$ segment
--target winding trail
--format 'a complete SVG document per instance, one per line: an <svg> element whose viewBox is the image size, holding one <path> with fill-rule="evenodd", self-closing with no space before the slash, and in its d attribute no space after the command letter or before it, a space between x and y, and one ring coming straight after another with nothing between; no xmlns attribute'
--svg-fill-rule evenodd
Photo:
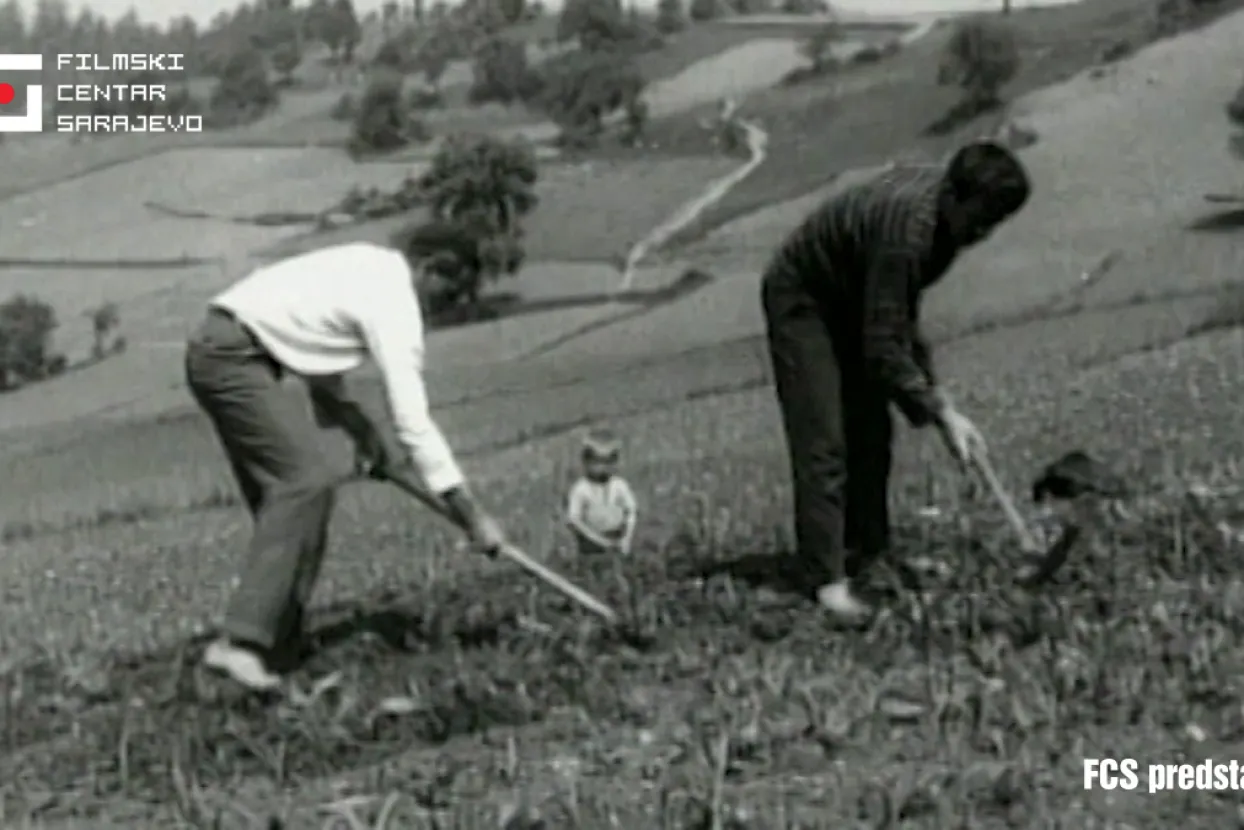
<svg viewBox="0 0 1244 830"><path fill-rule="evenodd" d="M622 271L622 277L615 291L620 294L631 289L639 266L647 256L688 226L721 200L735 187L765 162L768 156L769 136L757 123L740 119L736 122L745 130L750 155L748 160L738 168L710 184L700 196L684 205L664 222L653 229L628 251ZM910 27L896 40L904 48L929 34L937 25L937 18L922 19L896 16ZM731 104L731 109L722 115L725 120L736 106ZM873 19L868 15L857 15L863 21Z"/></svg>
<svg viewBox="0 0 1244 830"><path fill-rule="evenodd" d="M698 218L708 209L725 197L735 186L746 178L767 159L768 135L760 126L752 122L740 120L736 122L745 130L750 158L742 165L709 185L701 195L685 204L669 218L657 226L631 248L626 257L622 277L615 291L620 294L631 289L639 265L652 250L659 247Z"/></svg>

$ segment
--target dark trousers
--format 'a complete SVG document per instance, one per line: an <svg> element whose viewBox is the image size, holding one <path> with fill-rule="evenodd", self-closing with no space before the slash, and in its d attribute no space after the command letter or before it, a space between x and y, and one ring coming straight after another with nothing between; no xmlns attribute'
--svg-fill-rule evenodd
<svg viewBox="0 0 1244 830"><path fill-rule="evenodd" d="M281 383L281 368L243 325L226 313L214 309L188 343L185 366L190 391L213 424L254 520L253 532L237 588L225 613L224 634L267 650L287 646L287 639L298 634L303 611L322 567L337 475L325 459L319 433L306 399Z"/></svg>
<svg viewBox="0 0 1244 830"><path fill-rule="evenodd" d="M888 483L892 457L893 421L885 392L865 377L859 346L851 321L837 319L805 289L799 276L771 268L763 280L762 299L777 396L787 439L793 482L796 536L799 554L813 579L835 581L854 576L889 546Z"/></svg>

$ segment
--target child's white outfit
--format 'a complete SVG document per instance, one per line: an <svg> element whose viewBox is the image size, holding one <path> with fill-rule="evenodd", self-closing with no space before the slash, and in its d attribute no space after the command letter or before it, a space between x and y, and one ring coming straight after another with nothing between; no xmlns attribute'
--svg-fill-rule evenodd
<svg viewBox="0 0 1244 830"><path fill-rule="evenodd" d="M568 496L567 516L576 520L598 535L616 542L621 540L637 512L637 504L632 490L624 479L616 475L604 482L597 482L584 477L574 483ZM595 541L575 532L580 553L600 553L606 550Z"/></svg>

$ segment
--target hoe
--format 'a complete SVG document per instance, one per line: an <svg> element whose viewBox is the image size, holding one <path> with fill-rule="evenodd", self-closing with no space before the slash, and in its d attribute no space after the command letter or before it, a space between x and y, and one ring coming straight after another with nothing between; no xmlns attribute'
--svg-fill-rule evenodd
<svg viewBox="0 0 1244 830"><path fill-rule="evenodd" d="M620 618L612 608L569 580L540 563L515 546L506 544L497 554L512 562L546 585L557 591L613 627L619 626ZM444 506L436 497L425 490L412 473L403 469L386 469L376 477L382 480L387 481L414 498L443 518L452 521L452 518Z"/></svg>
<svg viewBox="0 0 1244 830"><path fill-rule="evenodd" d="M1021 550L1030 561L1019 571L1018 581L1025 586L1036 586L1049 580L1067 561L1073 548L1082 535L1088 497L1118 498L1126 494L1124 484L1081 450L1068 453L1046 466L1031 489L1034 502L1042 503L1052 500L1072 504L1074 519L1068 522L1053 543L1047 549L1038 541L986 457L981 457L975 461L976 469L999 505L1019 541Z"/></svg>

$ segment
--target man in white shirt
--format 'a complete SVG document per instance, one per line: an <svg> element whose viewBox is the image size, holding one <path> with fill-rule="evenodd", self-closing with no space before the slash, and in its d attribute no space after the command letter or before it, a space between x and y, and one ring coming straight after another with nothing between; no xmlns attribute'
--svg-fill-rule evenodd
<svg viewBox="0 0 1244 830"><path fill-rule="evenodd" d="M204 654L204 664L255 690L271 690L281 683L272 659L301 635L302 614L321 567L336 484L341 477L324 459L317 421L347 430L361 453L382 469L394 463L377 430L345 393L343 375L371 358L381 371L398 439L429 490L438 496L482 552L492 555L505 543L500 527L476 502L444 436L431 417L424 382L424 323L413 270L402 251L367 243L352 243L325 248L261 267L210 301L206 319L188 343L185 369L192 394L213 423L255 521L248 556L222 626L222 635ZM282 381L287 375L302 378L314 404L315 418L305 398L292 394Z"/></svg>

